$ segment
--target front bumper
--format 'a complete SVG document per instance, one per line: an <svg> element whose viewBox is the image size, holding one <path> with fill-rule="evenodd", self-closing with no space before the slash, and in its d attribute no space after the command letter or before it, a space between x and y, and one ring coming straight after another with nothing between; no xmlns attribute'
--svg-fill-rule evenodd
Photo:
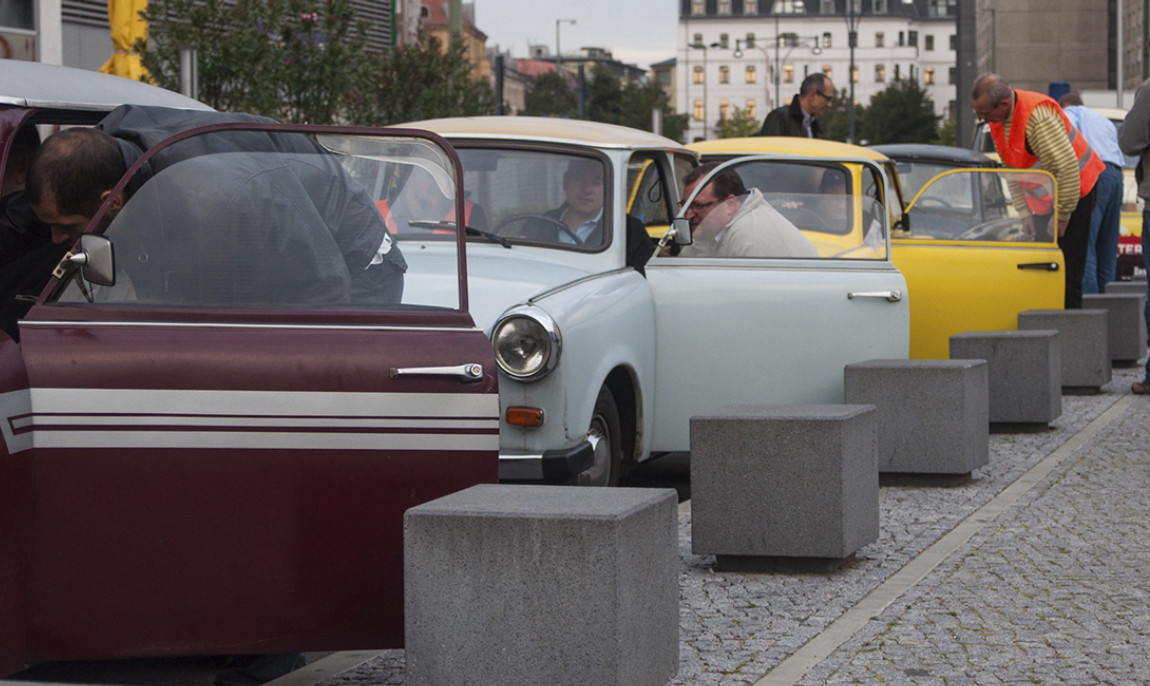
<svg viewBox="0 0 1150 686"><path fill-rule="evenodd" d="M584 471L592 465L594 456L593 446L586 439L569 448L545 451L541 453L500 453L499 462L499 480L504 481L553 481L576 475Z"/></svg>

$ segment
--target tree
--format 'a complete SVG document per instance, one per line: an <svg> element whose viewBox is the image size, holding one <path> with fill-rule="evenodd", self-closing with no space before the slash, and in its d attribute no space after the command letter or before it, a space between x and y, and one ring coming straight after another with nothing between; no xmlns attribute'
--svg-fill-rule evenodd
<svg viewBox="0 0 1150 686"><path fill-rule="evenodd" d="M818 119L820 130L820 138L845 142L849 136L849 129L848 93L845 88L839 90L831 104ZM865 112L865 108L860 105L855 105L856 129L856 138L860 119Z"/></svg>
<svg viewBox="0 0 1150 686"><path fill-rule="evenodd" d="M569 85L567 77L556 71L541 74L535 78L529 90L525 96L525 106L522 115L543 116L575 117L577 113L577 98L576 94Z"/></svg>
<svg viewBox="0 0 1150 686"><path fill-rule="evenodd" d="M750 110L734 107L730 117L720 120L717 127L719 138L749 137L757 135L761 129L761 124L757 118L750 115Z"/></svg>
<svg viewBox="0 0 1150 686"><path fill-rule="evenodd" d="M901 143L931 143L937 139L939 118L934 112L934 105L928 93L912 79L895 79L887 88L872 97L865 114L859 121L858 138L872 144Z"/></svg>
<svg viewBox="0 0 1150 686"><path fill-rule="evenodd" d="M235 5L219 0L152 0L144 14L149 23L150 41L136 44L145 66L159 86L179 90L179 48L193 45L198 53L199 99L218 110L251 112L286 122L388 124L419 118L491 113L495 98L487 84L473 80L461 43L442 51L437 40L423 34L417 44L379 53L368 48L365 23L357 20L349 0L236 0Z"/></svg>
<svg viewBox="0 0 1150 686"><path fill-rule="evenodd" d="M957 125L954 117L949 117L942 122L939 128L937 140L936 142L941 145L952 146L957 146Z"/></svg>
<svg viewBox="0 0 1150 686"><path fill-rule="evenodd" d="M487 82L474 80L462 41L453 42L444 52L437 38L422 33L416 44L396 47L378 57L363 81L364 99L355 102L351 112L351 120L358 124L383 125L440 117L488 115L495 111L495 95Z"/></svg>

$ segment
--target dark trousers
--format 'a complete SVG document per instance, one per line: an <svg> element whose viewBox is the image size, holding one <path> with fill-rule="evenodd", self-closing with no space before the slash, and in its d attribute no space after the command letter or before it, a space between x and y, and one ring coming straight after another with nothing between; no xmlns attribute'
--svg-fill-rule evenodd
<svg viewBox="0 0 1150 686"><path fill-rule="evenodd" d="M1086 195L1081 198L1070 217L1065 234L1058 239L1058 244L1064 256L1065 266L1065 289L1064 308L1069 309L1082 309L1082 283L1089 245L1091 221L1097 194L1096 186Z"/></svg>

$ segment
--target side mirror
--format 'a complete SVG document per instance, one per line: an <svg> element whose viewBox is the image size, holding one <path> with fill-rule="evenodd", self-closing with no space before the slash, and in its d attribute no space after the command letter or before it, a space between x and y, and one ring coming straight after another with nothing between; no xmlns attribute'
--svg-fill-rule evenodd
<svg viewBox="0 0 1150 686"><path fill-rule="evenodd" d="M909 233L911 230L911 222L909 213L904 211L900 218L895 222L894 231L899 232L904 232Z"/></svg>
<svg viewBox="0 0 1150 686"><path fill-rule="evenodd" d="M692 242L692 235L688 219L684 217L674 218L671 225L672 236L674 243L680 245L690 245Z"/></svg>
<svg viewBox="0 0 1150 686"><path fill-rule="evenodd" d="M111 286L115 285L114 253L111 241L103 235L85 234L80 238L80 250L69 257L69 262L80 267L81 278L90 283L103 286Z"/></svg>

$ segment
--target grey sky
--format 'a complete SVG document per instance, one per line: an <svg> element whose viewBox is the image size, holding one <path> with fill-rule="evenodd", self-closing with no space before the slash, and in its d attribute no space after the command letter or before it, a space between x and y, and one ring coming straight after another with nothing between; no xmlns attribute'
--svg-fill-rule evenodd
<svg viewBox="0 0 1150 686"><path fill-rule="evenodd" d="M674 57L678 14L678 0L535 0L529 3L521 0L474 0L477 27L488 35L487 47L498 45L502 51L510 50L514 57L526 57L528 44L545 43L553 54L556 42L556 19L576 19L576 24L563 23L560 27L561 48L565 54L581 47L601 47L611 51L616 59L647 69L650 64Z"/></svg>

